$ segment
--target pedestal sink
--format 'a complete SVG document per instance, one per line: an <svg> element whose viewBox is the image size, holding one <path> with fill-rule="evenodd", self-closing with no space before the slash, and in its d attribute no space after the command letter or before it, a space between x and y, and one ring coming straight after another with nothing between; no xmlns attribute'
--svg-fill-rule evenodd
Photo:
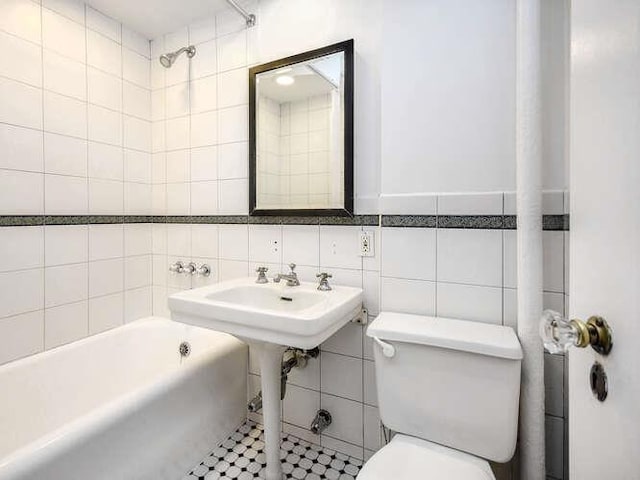
<svg viewBox="0 0 640 480"><path fill-rule="evenodd" d="M267 480L282 480L282 471L280 461L280 378L282 354L287 347L310 349L318 346L347 323L362 314L362 289L335 285L331 291L317 291L317 284L303 282L298 286L290 287L283 283L256 284L254 278L244 278L177 293L169 297L169 308L175 321L229 333L249 343L258 352L261 370L265 447L267 460L266 473Z"/></svg>

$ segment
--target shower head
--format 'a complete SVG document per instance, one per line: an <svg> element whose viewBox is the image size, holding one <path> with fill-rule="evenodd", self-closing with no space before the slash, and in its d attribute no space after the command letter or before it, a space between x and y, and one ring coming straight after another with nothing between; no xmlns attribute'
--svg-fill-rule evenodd
<svg viewBox="0 0 640 480"><path fill-rule="evenodd" d="M188 58L194 57L196 53L196 48L192 45L190 46L181 48L174 52L163 54L158 58L162 66L166 68L170 68L173 64L179 55L180 55L186 51Z"/></svg>

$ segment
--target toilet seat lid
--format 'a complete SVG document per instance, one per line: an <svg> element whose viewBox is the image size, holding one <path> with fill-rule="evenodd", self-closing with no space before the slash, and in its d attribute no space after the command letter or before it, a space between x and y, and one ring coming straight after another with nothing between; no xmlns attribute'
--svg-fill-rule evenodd
<svg viewBox="0 0 640 480"><path fill-rule="evenodd" d="M356 480L413 480L422 479L471 480L496 480L487 461L459 451L426 441L405 435L397 434L390 443L377 452L366 462Z"/></svg>

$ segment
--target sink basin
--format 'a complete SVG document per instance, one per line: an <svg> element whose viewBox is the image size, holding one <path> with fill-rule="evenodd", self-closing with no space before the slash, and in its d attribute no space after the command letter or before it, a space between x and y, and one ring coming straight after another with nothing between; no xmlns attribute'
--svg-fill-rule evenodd
<svg viewBox="0 0 640 480"><path fill-rule="evenodd" d="M314 283L302 283L298 286L290 287L284 282L276 283L256 284L254 278L244 278L177 293L168 298L173 320L228 333L247 341L255 351L260 361L264 424L265 428L266 480L282 480L283 476L280 456L282 356L287 346L308 349L318 346L348 322L361 314L363 291L359 288L335 286L329 291L319 291Z"/></svg>
<svg viewBox="0 0 640 480"><path fill-rule="evenodd" d="M174 294L169 299L169 306L174 320L235 335L250 342L254 340L307 349L316 347L360 313L362 299L362 289L335 285L331 291L317 291L317 284L302 282L300 286L288 287L284 281L279 283L256 284L253 278L242 278Z"/></svg>
<svg viewBox="0 0 640 480"><path fill-rule="evenodd" d="M282 291L282 289L266 288L262 288L259 286L240 286L208 294L206 298L210 300L244 305L248 307L276 312L300 312L320 303L325 301L326 297L319 293L311 292L307 290L298 290Z"/></svg>

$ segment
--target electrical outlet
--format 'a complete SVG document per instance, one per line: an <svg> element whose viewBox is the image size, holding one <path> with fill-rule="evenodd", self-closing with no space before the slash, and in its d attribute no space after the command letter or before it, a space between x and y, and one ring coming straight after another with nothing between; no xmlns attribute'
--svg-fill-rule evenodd
<svg viewBox="0 0 640 480"><path fill-rule="evenodd" d="M374 236L373 232L367 231L361 231L359 234L359 242L360 256L365 257L374 257Z"/></svg>

